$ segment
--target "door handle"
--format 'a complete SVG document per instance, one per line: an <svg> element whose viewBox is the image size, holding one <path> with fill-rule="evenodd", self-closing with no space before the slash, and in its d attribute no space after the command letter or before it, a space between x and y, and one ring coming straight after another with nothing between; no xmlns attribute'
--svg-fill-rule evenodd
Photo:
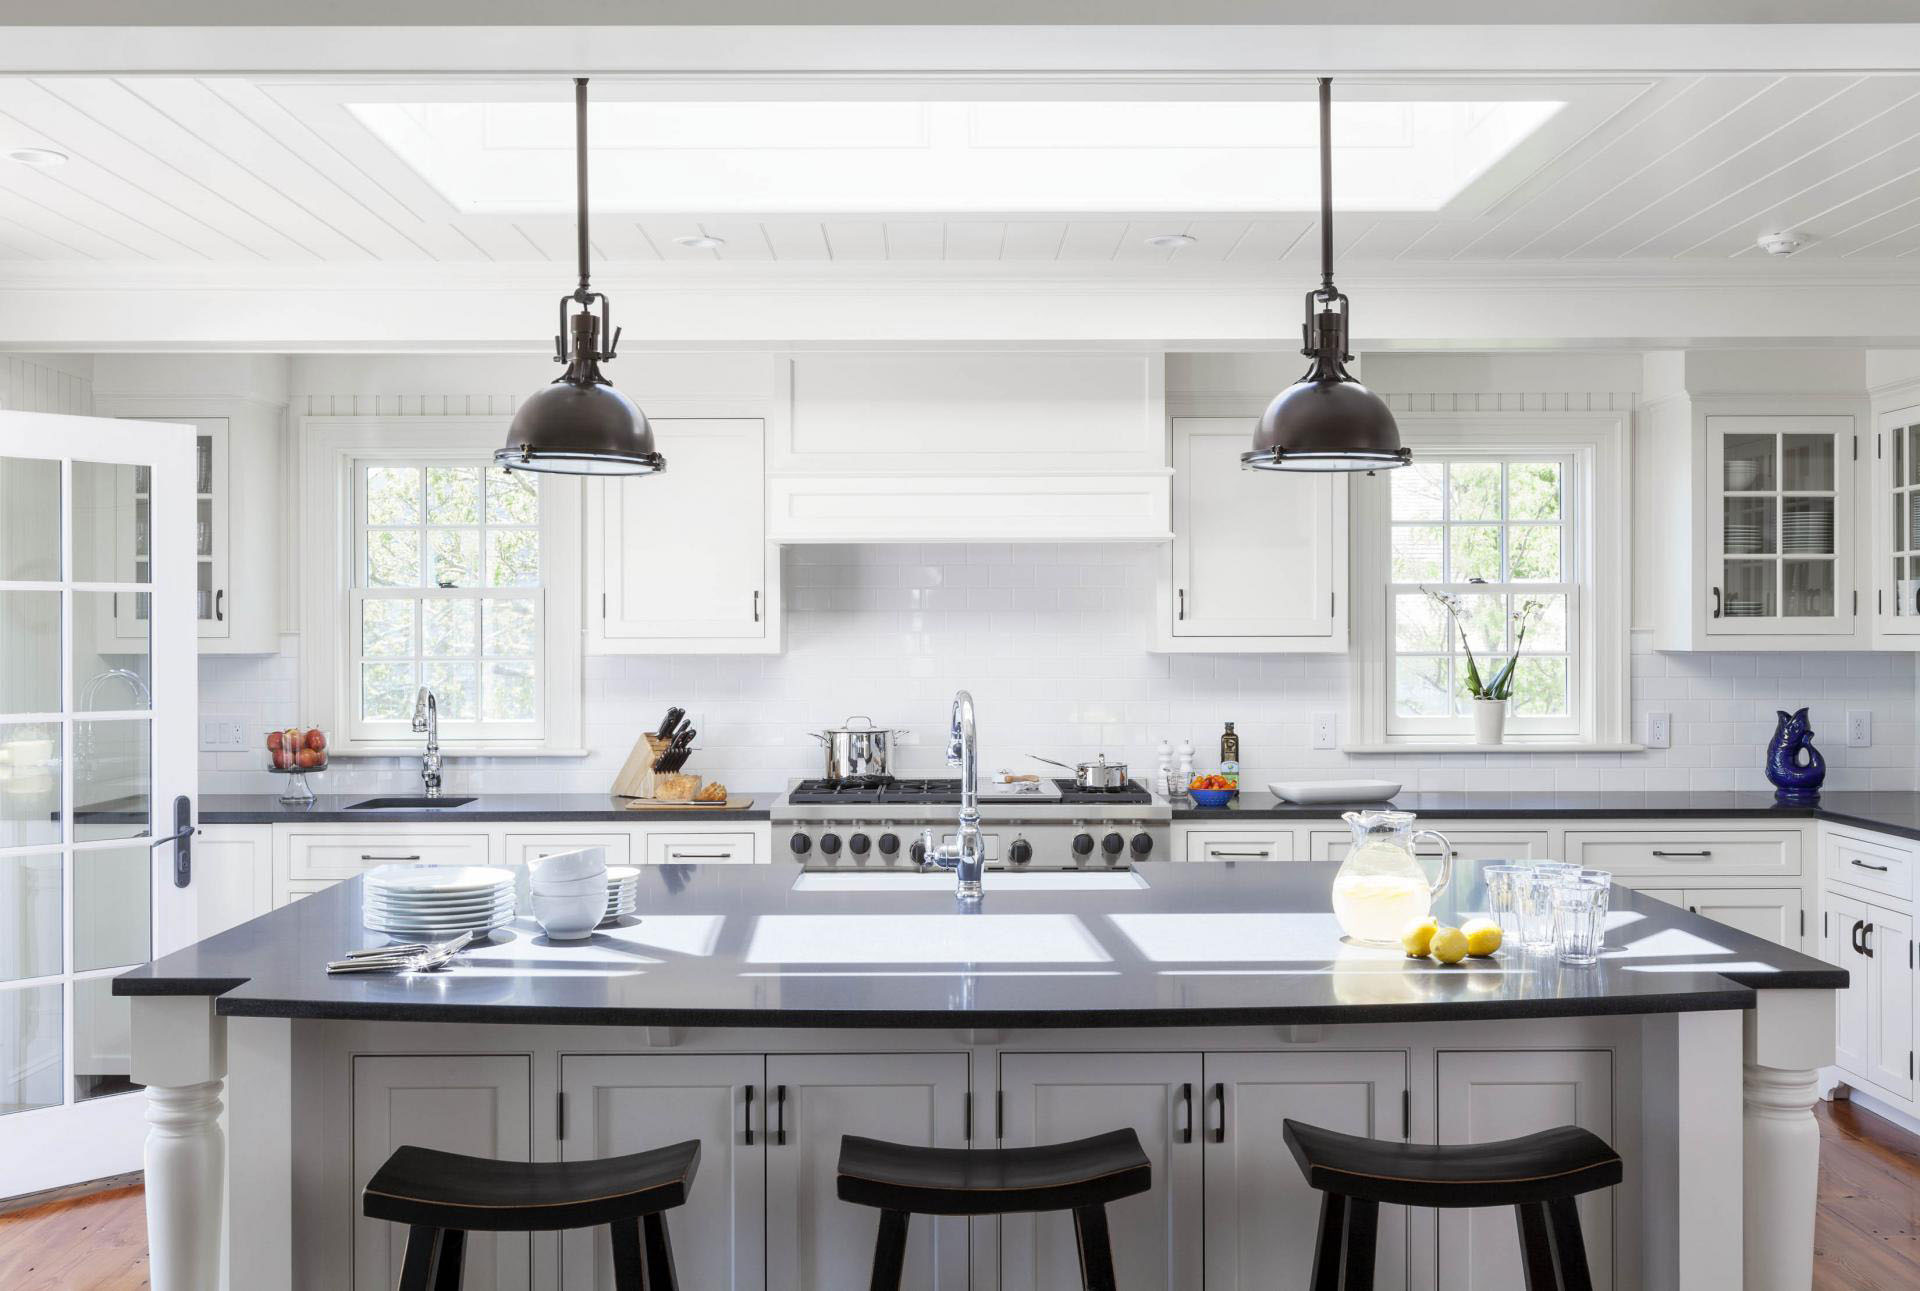
<svg viewBox="0 0 1920 1291"><path fill-rule="evenodd" d="M217 621L224 621L224 612L223 608L224 598L224 589L216 590L214 602L214 616Z"/></svg>
<svg viewBox="0 0 1920 1291"><path fill-rule="evenodd" d="M1850 944L1855 953L1863 953L1863 948L1861 942L1861 932L1864 921L1856 920L1850 931Z"/></svg>
<svg viewBox="0 0 1920 1291"><path fill-rule="evenodd" d="M761 621L760 599L761 595L760 591L755 590L752 597L753 605L753 620L756 624Z"/></svg>
<svg viewBox="0 0 1920 1291"><path fill-rule="evenodd" d="M192 804L189 796L181 795L174 799L173 823L174 833L152 841L150 850L174 843L173 874L174 887L184 888L191 884L191 839L197 831L192 822Z"/></svg>
<svg viewBox="0 0 1920 1291"><path fill-rule="evenodd" d="M1192 1083L1183 1083L1181 1089L1181 1095L1184 1112L1183 1124L1181 1134L1181 1143L1191 1143L1193 1139L1193 1124Z"/></svg>
<svg viewBox="0 0 1920 1291"><path fill-rule="evenodd" d="M1179 607L1177 616L1179 620L1184 620L1186 616L1185 593L1184 588L1180 588L1178 592Z"/></svg>
<svg viewBox="0 0 1920 1291"><path fill-rule="evenodd" d="M775 1143L779 1146L785 1146L787 1141L785 1125L785 1111L787 1088L784 1084L776 1085L776 1118Z"/></svg>
<svg viewBox="0 0 1920 1291"><path fill-rule="evenodd" d="M1721 589L1717 586L1712 589L1714 600L1714 608L1712 613L1712 617L1717 619L1722 617L1722 596Z"/></svg>
<svg viewBox="0 0 1920 1291"><path fill-rule="evenodd" d="M754 1143L754 1135L752 1119L754 1096L754 1087L750 1083L744 1087L744 1101L743 1120L744 1144L751 1147Z"/></svg>

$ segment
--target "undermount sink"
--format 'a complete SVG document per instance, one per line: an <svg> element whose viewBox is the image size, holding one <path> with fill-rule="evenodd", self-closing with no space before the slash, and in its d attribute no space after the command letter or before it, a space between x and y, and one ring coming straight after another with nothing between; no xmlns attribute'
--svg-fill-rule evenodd
<svg viewBox="0 0 1920 1291"><path fill-rule="evenodd" d="M343 809L352 811L365 810L409 810L454 808L468 804L476 800L473 796L394 796L368 799L348 805Z"/></svg>
<svg viewBox="0 0 1920 1291"><path fill-rule="evenodd" d="M801 872L792 889L799 892L910 892L952 890L956 884L952 874L914 871L841 871L811 870ZM1103 891L1147 889L1148 884L1139 874L1129 871L1048 871L1028 872L988 871L982 884L989 895L995 890L1022 891Z"/></svg>

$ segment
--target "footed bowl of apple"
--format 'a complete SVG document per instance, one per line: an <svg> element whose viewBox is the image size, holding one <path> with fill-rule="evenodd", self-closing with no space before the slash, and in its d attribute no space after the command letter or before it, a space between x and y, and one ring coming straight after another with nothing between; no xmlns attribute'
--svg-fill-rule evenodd
<svg viewBox="0 0 1920 1291"><path fill-rule="evenodd" d="M326 769L329 763L327 738L320 728L291 727L268 732L266 741L271 771L290 776L285 790L280 796L282 802L303 803L314 801L314 793L305 780L306 773Z"/></svg>

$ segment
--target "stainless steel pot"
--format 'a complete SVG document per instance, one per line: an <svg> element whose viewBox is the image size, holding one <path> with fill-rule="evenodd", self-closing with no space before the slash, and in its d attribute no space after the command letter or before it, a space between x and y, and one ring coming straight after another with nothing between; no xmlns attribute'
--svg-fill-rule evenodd
<svg viewBox="0 0 1920 1291"><path fill-rule="evenodd" d="M890 775L890 751L897 728L878 728L864 715L848 716L843 726L812 733L825 747L825 778L836 781L860 777L884 777ZM863 722L865 726L855 726L854 722Z"/></svg>
<svg viewBox="0 0 1920 1291"><path fill-rule="evenodd" d="M1108 762L1101 753L1095 760L1069 764L1036 755L1030 755L1039 761L1074 772L1077 789L1104 791L1123 789L1129 782L1129 764L1122 762Z"/></svg>

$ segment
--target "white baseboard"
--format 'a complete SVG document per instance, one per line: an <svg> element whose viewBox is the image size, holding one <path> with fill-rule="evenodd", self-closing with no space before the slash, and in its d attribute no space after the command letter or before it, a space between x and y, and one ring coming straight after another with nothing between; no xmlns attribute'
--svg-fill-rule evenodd
<svg viewBox="0 0 1920 1291"><path fill-rule="evenodd" d="M1909 1133L1920 1136L1920 1120L1908 1113L1892 1107L1870 1093L1854 1088L1849 1095L1849 1100L1856 1105L1890 1122Z"/></svg>

